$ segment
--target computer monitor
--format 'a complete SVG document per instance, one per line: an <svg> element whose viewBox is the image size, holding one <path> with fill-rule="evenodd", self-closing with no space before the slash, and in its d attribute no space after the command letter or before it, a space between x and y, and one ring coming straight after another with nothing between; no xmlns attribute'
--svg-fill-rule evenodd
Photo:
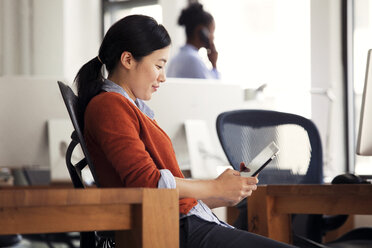
<svg viewBox="0 0 372 248"><path fill-rule="evenodd" d="M57 152L49 155L49 148L54 146L50 139L54 137L54 133L48 131L47 120L63 119L69 121L68 113L62 99L57 83L60 78L46 77L0 77L0 111L1 115L0 122L0 167L17 168L31 168L35 170L51 169L54 170L53 154L63 157L62 152L59 146L56 147ZM53 175L58 174L58 179L69 180L69 175L63 158L57 171L52 171L52 180L56 179ZM57 132L57 138L60 137L58 128L49 128L49 131ZM66 137L69 143L71 130Z"/></svg>
<svg viewBox="0 0 372 248"><path fill-rule="evenodd" d="M226 165L228 164L217 136L216 127L216 120L218 115L225 111L240 109L245 107L244 96L244 91L240 85L215 80L195 79L173 78L167 78L166 84L162 84L158 92L154 93L151 99L147 103L155 114L155 119L159 125L167 134L171 138L178 162L182 170L191 170L192 177L197 178L214 177L208 168L208 162L198 164L200 157L210 160L215 165L220 163ZM199 148L195 151L197 145Z"/></svg>
<svg viewBox="0 0 372 248"><path fill-rule="evenodd" d="M372 57L371 52L372 54L372 48L368 52L365 80L364 88L363 92L361 109L359 126L359 130L357 142L357 146L356 153L359 155L368 156L372 156Z"/></svg>

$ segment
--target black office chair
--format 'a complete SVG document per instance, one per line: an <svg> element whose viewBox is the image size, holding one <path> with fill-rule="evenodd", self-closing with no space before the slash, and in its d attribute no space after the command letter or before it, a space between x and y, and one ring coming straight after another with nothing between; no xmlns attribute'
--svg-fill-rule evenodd
<svg viewBox="0 0 372 248"><path fill-rule="evenodd" d="M323 169L322 148L319 133L316 127L312 121L300 116L292 114L265 110L237 110L235 111L230 111L220 114L217 119L217 131L220 142L229 162L236 170L240 170L240 162L244 162L247 164L268 144L273 141L279 146L280 151L277 157L263 170L259 173L259 184L323 184ZM348 218L344 215L334 216L312 215L293 215L294 243L301 247L363 247L352 243L352 239L350 235L348 245L353 244L353 246L342 246L345 242L341 239L326 246L321 244L322 238L325 232L340 227ZM237 228L248 230L247 217L247 209L246 201L242 201L237 206L240 211L239 217L234 224Z"/></svg>
<svg viewBox="0 0 372 248"><path fill-rule="evenodd" d="M77 97L74 93L71 88L63 83L58 81L58 83L61 93L72 123L75 130L71 135L72 140L68 147L66 154L66 164L72 181L75 188L85 188L86 186L82 177L81 171L88 165L90 171L94 179L94 183L98 188L99 186L95 172L94 166L90 157L84 138L82 130L79 125L78 119L77 108ZM111 247L114 245L113 236L113 232L80 232L80 247L83 248L106 247ZM76 164L72 163L71 159L73 152L75 148L79 143L84 154L84 158Z"/></svg>

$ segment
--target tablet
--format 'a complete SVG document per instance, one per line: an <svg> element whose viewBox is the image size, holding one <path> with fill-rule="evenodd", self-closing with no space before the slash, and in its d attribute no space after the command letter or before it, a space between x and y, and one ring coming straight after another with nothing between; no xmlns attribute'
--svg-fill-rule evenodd
<svg viewBox="0 0 372 248"><path fill-rule="evenodd" d="M272 142L264 148L247 166L250 170L250 172L241 172L240 175L244 177L254 177L273 160L279 152L279 147L274 143L276 142Z"/></svg>

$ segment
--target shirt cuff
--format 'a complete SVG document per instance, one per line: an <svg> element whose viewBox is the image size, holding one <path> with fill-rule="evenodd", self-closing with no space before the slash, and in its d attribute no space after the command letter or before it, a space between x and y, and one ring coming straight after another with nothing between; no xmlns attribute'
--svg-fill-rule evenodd
<svg viewBox="0 0 372 248"><path fill-rule="evenodd" d="M158 183L158 188L162 188L175 189L176 187L176 182L174 177L171 172L167 169L161 169L160 171L161 175L159 180Z"/></svg>
<svg viewBox="0 0 372 248"><path fill-rule="evenodd" d="M220 75L219 71L215 68L214 67L211 71L213 75L214 78L216 79L220 79Z"/></svg>

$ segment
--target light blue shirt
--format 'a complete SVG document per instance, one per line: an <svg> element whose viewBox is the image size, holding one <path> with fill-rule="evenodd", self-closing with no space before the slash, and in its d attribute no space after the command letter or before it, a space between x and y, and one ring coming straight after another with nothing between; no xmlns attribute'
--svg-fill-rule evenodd
<svg viewBox="0 0 372 248"><path fill-rule="evenodd" d="M102 88L102 90L109 92L115 92L120 94L127 98L127 99L141 110L145 114L150 118L154 120L154 113L143 101L137 98L134 102L129 96L125 90L121 87L113 82L105 78ZM233 227L221 221L215 216L211 210L205 203L198 199L198 204L191 209L187 215L180 215L180 219L186 216L195 215L207 221L214 222L220 225L233 228ZM158 188L163 188L176 189L176 182L174 177L171 172L167 169L160 169L161 176L158 183Z"/></svg>
<svg viewBox="0 0 372 248"><path fill-rule="evenodd" d="M174 56L170 61L167 68L167 77L186 78L190 78L211 79L219 79L219 75L218 71L214 68L211 70L207 68L207 67L200 57L196 48L190 44L186 44L186 45L180 48L179 53Z"/></svg>

